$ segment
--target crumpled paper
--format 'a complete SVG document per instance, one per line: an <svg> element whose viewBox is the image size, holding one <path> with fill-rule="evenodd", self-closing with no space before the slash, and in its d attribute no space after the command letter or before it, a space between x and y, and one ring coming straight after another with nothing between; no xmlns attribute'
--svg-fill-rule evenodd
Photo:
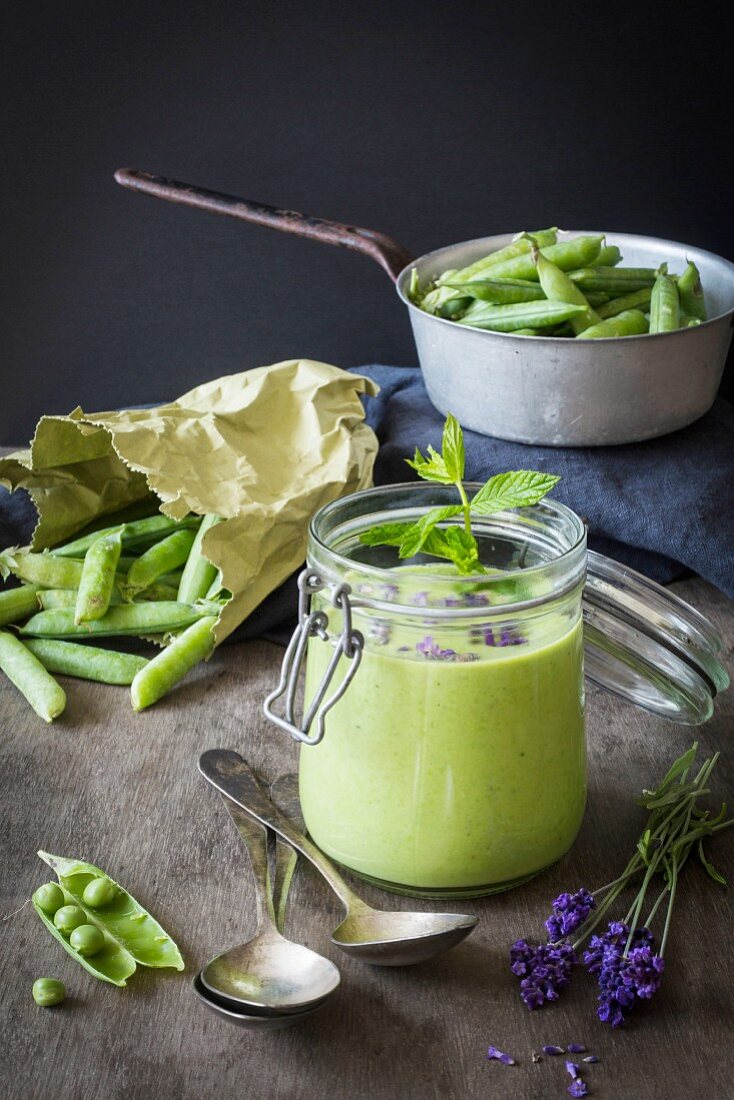
<svg viewBox="0 0 734 1100"><path fill-rule="evenodd" d="M314 360L291 360L210 381L190 391L172 403L150 409L85 414L79 407L67 416L43 416L29 448L0 459L0 482L10 489L27 489L40 516L31 544L38 550L67 540L93 520L149 497L167 515L178 519L190 512L219 514L225 521L210 528L203 539L202 553L221 571L223 586L233 592L214 631L218 643L304 561L309 518L318 508L335 498L369 486L378 445L373 431L365 424L360 394L375 394L379 388L368 379Z"/></svg>

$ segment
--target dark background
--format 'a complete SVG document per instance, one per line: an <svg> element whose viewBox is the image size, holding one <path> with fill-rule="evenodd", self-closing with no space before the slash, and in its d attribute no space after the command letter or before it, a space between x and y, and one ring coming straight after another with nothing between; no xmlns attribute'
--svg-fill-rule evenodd
<svg viewBox="0 0 734 1100"><path fill-rule="evenodd" d="M66 412L78 403L91 410L169 398L210 377L290 357L309 356L346 366L375 361L409 364L416 362L408 321L383 271L361 256L132 195L112 182L116 167L132 166L267 202L387 231L418 254L459 239L550 224L646 233L693 243L734 259L728 172L732 154L729 38L710 4L697 9L619 4L600 9L588 4L372 3L64 4L5 5L2 34L0 199L2 308L0 444L27 440L41 412Z"/></svg>

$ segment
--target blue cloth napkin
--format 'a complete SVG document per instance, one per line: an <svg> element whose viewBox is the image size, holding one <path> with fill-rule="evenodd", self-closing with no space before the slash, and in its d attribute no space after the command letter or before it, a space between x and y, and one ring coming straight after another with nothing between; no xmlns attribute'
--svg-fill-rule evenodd
<svg viewBox="0 0 734 1100"><path fill-rule="evenodd" d="M467 480L484 481L493 474L509 469L530 468L559 474L563 479L553 494L589 522L589 547L611 556L663 584L696 572L734 599L734 408L719 398L710 412L691 427L657 440L615 447L567 449L529 446L466 432ZM382 485L416 478L404 460L419 446L440 448L444 418L430 404L419 369L373 365L354 369L376 381L382 390L375 398L366 398L367 419L381 442L375 469L375 482ZM296 618L297 594L294 576L268 597L231 638L235 640L261 636L283 643ZM35 512L25 492L10 495L0 487L0 547L28 543L35 523Z"/></svg>
<svg viewBox="0 0 734 1100"><path fill-rule="evenodd" d="M613 447L587 448L556 448L531 446L466 432L467 480L484 481L495 473L512 469L528 468L559 474L563 478L553 494L589 522L589 547L612 557L662 583L696 572L734 599L734 408L720 397L709 413L690 427L656 440ZM359 368L357 372L373 379L382 389L377 397L367 399L367 418L381 441L374 475L377 485L410 480L416 476L404 461L419 446L440 448L443 418L430 404L419 369L377 365Z"/></svg>

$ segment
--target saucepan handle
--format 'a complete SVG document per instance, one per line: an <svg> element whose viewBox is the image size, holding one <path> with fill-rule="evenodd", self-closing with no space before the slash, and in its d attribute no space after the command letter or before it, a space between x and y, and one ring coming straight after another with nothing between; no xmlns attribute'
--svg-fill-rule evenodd
<svg viewBox="0 0 734 1100"><path fill-rule="evenodd" d="M119 169L115 174L116 181L123 187L172 202L217 214L232 217L266 227L350 249L364 254L382 266L394 281L399 273L413 258L402 246L384 234L368 229L339 223L201 188L133 169Z"/></svg>

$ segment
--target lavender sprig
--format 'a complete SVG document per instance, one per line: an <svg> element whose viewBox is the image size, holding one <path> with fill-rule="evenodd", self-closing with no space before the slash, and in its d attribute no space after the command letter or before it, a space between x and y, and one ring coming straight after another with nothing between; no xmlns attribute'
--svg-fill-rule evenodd
<svg viewBox="0 0 734 1100"><path fill-rule="evenodd" d="M599 989L597 1016L613 1027L622 1025L639 1001L649 1000L660 987L665 965L663 957L668 938L680 872L695 846L705 870L716 882L725 882L703 853L703 840L734 824L734 819L725 820L725 804L716 817L698 807L698 799L709 793L705 786L717 761L719 753L706 760L693 779L688 780L698 747L696 743L676 761L655 790L644 790L640 802L649 812L647 825L637 843L635 853L620 876L592 893L582 888L573 893L562 893L552 902L552 914L545 923L549 943L531 946L524 940L515 941L510 953L511 969L520 979L520 996L531 1010L558 998L560 991L569 984L573 966L578 963L577 950L588 940L582 959L587 970L597 976ZM639 872L644 876L624 921L608 921L606 931L599 935L593 934L631 880ZM654 876L661 876L664 884L644 924L641 920L646 896ZM668 903L659 950L650 926L667 896Z"/></svg>

